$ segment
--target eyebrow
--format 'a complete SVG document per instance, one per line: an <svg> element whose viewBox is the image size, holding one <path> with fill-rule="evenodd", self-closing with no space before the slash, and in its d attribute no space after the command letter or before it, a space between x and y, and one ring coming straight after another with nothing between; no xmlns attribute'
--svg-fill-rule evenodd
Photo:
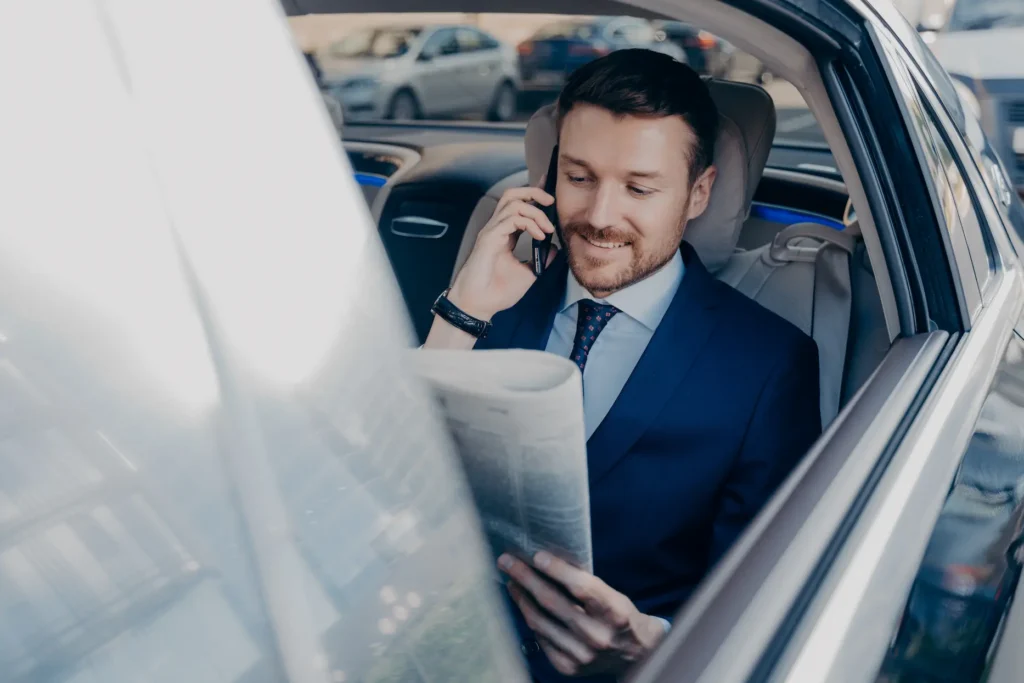
<svg viewBox="0 0 1024 683"><path fill-rule="evenodd" d="M646 171L634 170L627 173L627 177L653 179L662 177L661 173L657 171ZM585 169L590 170L590 166L585 161L563 153L560 155L560 159L565 162L583 167Z"/></svg>

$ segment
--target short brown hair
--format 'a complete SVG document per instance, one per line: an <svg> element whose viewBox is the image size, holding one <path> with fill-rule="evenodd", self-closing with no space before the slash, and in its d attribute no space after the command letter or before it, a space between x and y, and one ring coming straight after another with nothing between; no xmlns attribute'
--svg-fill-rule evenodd
<svg viewBox="0 0 1024 683"><path fill-rule="evenodd" d="M707 85L695 70L668 55L645 49L627 49L614 52L580 67L568 79L558 99L557 112L559 127L567 114L578 104L591 104L621 116L682 117L695 133L696 145L689 160L691 185L713 162L715 141L718 130L718 112Z"/></svg>

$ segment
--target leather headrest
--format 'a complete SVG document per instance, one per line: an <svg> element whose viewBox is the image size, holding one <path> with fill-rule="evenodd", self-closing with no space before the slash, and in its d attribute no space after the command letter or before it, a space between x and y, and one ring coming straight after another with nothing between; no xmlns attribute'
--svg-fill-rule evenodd
<svg viewBox="0 0 1024 683"><path fill-rule="evenodd" d="M706 267L712 272L719 270L733 254L757 186L761 178L775 134L776 118L774 103L766 91L758 86L727 81L709 80L708 85L719 112L719 133L716 141L714 161L718 171L709 204L705 212L686 227L685 239L692 244ZM530 118L525 135L526 158L530 185L536 185L547 170L551 152L557 140L556 113L554 105L545 105Z"/></svg>

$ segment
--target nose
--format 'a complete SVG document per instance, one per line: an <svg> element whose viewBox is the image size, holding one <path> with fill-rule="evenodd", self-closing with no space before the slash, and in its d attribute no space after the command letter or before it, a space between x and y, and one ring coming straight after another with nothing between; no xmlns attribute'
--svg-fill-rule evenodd
<svg viewBox="0 0 1024 683"><path fill-rule="evenodd" d="M619 199L612 183L600 183L591 198L591 202L587 214L587 219L590 225L599 230L609 228L618 224L620 218Z"/></svg>

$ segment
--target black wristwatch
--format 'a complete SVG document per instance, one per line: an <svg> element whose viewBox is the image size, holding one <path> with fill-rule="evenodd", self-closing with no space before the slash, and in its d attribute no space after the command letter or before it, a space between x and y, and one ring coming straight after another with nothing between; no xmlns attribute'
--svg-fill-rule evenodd
<svg viewBox="0 0 1024 683"><path fill-rule="evenodd" d="M490 322L481 320L467 314L452 303L447 297L451 289L450 286L440 294L431 307L431 311L453 326L479 339L486 337L491 326Z"/></svg>

